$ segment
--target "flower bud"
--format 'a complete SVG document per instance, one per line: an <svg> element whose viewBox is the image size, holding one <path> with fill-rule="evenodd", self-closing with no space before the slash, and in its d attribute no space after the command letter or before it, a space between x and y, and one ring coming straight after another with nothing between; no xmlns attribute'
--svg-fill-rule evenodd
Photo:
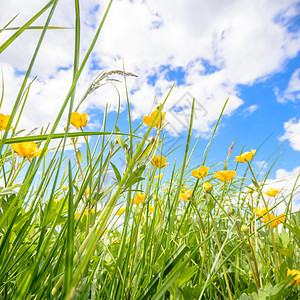
<svg viewBox="0 0 300 300"><path fill-rule="evenodd" d="M161 103L158 103L156 107L157 110L159 110L162 105Z"/></svg>
<svg viewBox="0 0 300 300"><path fill-rule="evenodd" d="M212 192L213 188L211 184L207 182L204 182L203 184L203 188L205 192L210 193Z"/></svg>
<svg viewBox="0 0 300 300"><path fill-rule="evenodd" d="M255 189L249 188L247 189L247 193L252 194L253 194L254 190Z"/></svg>
<svg viewBox="0 0 300 300"><path fill-rule="evenodd" d="M244 233L248 233L249 231L249 227L245 224L244 223L241 227L241 231Z"/></svg>

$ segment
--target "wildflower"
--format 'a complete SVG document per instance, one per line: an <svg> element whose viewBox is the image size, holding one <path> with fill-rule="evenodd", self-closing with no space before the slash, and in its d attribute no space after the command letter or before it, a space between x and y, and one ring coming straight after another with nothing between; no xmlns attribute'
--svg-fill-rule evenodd
<svg viewBox="0 0 300 300"><path fill-rule="evenodd" d="M88 214L88 210L86 209L83 214L81 220L82 222L83 217L86 216L87 218ZM74 215L75 219L78 219L80 215L79 211L78 213L77 211ZM95 209L91 209L90 212L92 214L96 213L95 212Z"/></svg>
<svg viewBox="0 0 300 300"><path fill-rule="evenodd" d="M199 166L201 167L197 170L193 170L191 171L191 175L195 177L200 179L207 176L207 174L209 170L209 168L204 166Z"/></svg>
<svg viewBox="0 0 300 300"><path fill-rule="evenodd" d="M298 286L300 283L300 271L296 270L291 270L288 268L287 272L287 276L292 276L296 275L292 280L290 284L291 286L295 281L295 286Z"/></svg>
<svg viewBox="0 0 300 300"><path fill-rule="evenodd" d="M271 270L275 273L276 272L273 266L271 264L270 266Z"/></svg>
<svg viewBox="0 0 300 300"><path fill-rule="evenodd" d="M133 204L137 204L136 205L141 203L144 202L145 196L145 194L139 193L137 193L134 198L133 200Z"/></svg>
<svg viewBox="0 0 300 300"><path fill-rule="evenodd" d="M116 215L121 215L126 211L126 207L122 207L117 211Z"/></svg>
<svg viewBox="0 0 300 300"><path fill-rule="evenodd" d="M280 224L285 221L285 215L283 214L279 215L278 217L273 215L269 213L270 214L265 214L263 218L263 222L266 223L270 222L271 220L271 223L269 223L269 226L273 228L277 227Z"/></svg>
<svg viewBox="0 0 300 300"><path fill-rule="evenodd" d="M149 204L149 210L150 212L154 212L155 208L154 210L154 207Z"/></svg>
<svg viewBox="0 0 300 300"><path fill-rule="evenodd" d="M1 131L6 129L8 122L10 118L10 115L3 115L5 114L0 113L0 129ZM10 130L12 128L11 126Z"/></svg>
<svg viewBox="0 0 300 300"><path fill-rule="evenodd" d="M182 189L180 193L180 198L186 202L190 199L193 191L193 189L190 190Z"/></svg>
<svg viewBox="0 0 300 300"><path fill-rule="evenodd" d="M154 177L155 178L159 180L161 180L163 176L163 173L160 174Z"/></svg>
<svg viewBox="0 0 300 300"><path fill-rule="evenodd" d="M265 192L265 194L271 197L272 197L276 196L279 192L279 190L278 189L270 188L269 191Z"/></svg>
<svg viewBox="0 0 300 300"><path fill-rule="evenodd" d="M208 182L204 182L203 184L203 188L205 192L210 193L212 192L213 188L213 186Z"/></svg>
<svg viewBox="0 0 300 300"><path fill-rule="evenodd" d="M264 207L260 208L253 209L253 213L257 212L256 213L256 214L259 218L260 217L264 215L268 213L266 212L269 211L273 208L269 207L267 207L267 209Z"/></svg>
<svg viewBox="0 0 300 300"><path fill-rule="evenodd" d="M150 116L144 116L143 118L143 122L150 127L154 121L153 127L159 128L163 125L166 112L162 113L157 117L155 123L154 120L155 118L159 112L157 111L159 110L154 110L151 114Z"/></svg>
<svg viewBox="0 0 300 300"><path fill-rule="evenodd" d="M87 113L82 113L81 115L77 112L72 112L71 116L70 123L71 124L77 129L79 129L81 127L85 127L87 123L88 119L88 117Z"/></svg>
<svg viewBox="0 0 300 300"><path fill-rule="evenodd" d="M85 193L87 197L90 193L90 188L88 188L85 192Z"/></svg>
<svg viewBox="0 0 300 300"><path fill-rule="evenodd" d="M119 243L119 239L120 238L116 237L112 240L112 243L116 244L114 243Z"/></svg>
<svg viewBox="0 0 300 300"><path fill-rule="evenodd" d="M219 180L223 182L230 181L231 181L236 174L236 171L229 171L226 170L222 171L214 172L214 173Z"/></svg>
<svg viewBox="0 0 300 300"><path fill-rule="evenodd" d="M68 190L68 186L61 186L61 189L66 190Z"/></svg>
<svg viewBox="0 0 300 300"><path fill-rule="evenodd" d="M162 168L169 164L170 163L166 163L166 157L162 156L156 156L156 155L152 158L151 163L152 165L159 168Z"/></svg>
<svg viewBox="0 0 300 300"><path fill-rule="evenodd" d="M87 216L88 214L88 210L86 209L83 214L83 216ZM95 213L95 209L91 209L90 211L93 215Z"/></svg>
<svg viewBox="0 0 300 300"><path fill-rule="evenodd" d="M21 157L25 157L31 162L32 157L40 156L42 150L38 148L37 147L36 143L33 141L29 141L31 142L27 142L17 143L11 144L12 149Z"/></svg>
<svg viewBox="0 0 300 300"><path fill-rule="evenodd" d="M257 150L251 149L251 151L250 152L246 152L240 155L241 156L236 156L235 162L236 161L240 162L242 163L247 162L253 159L254 155L256 151Z"/></svg>

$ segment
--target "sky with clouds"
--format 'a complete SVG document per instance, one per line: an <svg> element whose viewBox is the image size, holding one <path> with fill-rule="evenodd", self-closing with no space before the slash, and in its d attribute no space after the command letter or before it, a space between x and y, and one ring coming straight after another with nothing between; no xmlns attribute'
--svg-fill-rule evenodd
<svg viewBox="0 0 300 300"><path fill-rule="evenodd" d="M88 64L79 81L76 97L77 102L81 99L89 85L101 71L122 70L124 61L125 70L139 76L127 78L132 114L137 125L143 116L149 114L157 102L162 102L175 81L175 85L165 107L169 124L165 130L170 143L185 143L187 121L193 97L196 101L193 142L200 137L196 152L201 157L226 99L229 98L209 159L210 163L224 162L229 146L236 140L233 154L238 155L244 145L246 150L262 146L257 154L257 166L264 165L268 169L280 153L279 158L270 175L279 187L283 175L293 179L299 173L300 163L300 13L300 2L293 0L230 0L226 1L182 0L165 1L153 0L114 0L97 43ZM66 27L70 29L48 30L30 78L37 77L32 85L20 124L28 130L53 122L70 86L72 75L74 35L74 0L59 0L50 25ZM0 55L0 63L5 87L2 113L9 114L40 34L39 30L28 30ZM100 129L105 105L109 103L113 112L118 107L118 93L111 84L106 84L89 96L80 109L90 114L89 129ZM91 0L80 1L81 21L81 60L88 47L108 5L108 1ZM1 0L0 28L18 14L11 26L21 26L48 2L43 0ZM126 107L124 83L115 83L120 93L122 109ZM1 45L13 32L4 30L0 35ZM32 25L43 25L47 16L47 12ZM179 149L176 155L179 159L184 151ZM121 116L124 120L124 129L127 116L125 112ZM65 127L63 121L58 129ZM201 162L194 159L195 166Z"/></svg>

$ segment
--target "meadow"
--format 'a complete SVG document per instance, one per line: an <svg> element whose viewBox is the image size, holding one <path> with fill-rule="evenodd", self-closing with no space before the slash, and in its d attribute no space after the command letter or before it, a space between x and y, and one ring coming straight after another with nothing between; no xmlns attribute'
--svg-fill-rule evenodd
<svg viewBox="0 0 300 300"><path fill-rule="evenodd" d="M249 299L300 299L300 212L293 212L293 201L299 186L298 179L289 195L266 184L271 168L259 177L252 165L257 151L250 144L239 150L240 156L231 156L234 143L229 150L227 159L222 164L210 165L207 157L216 136L221 114L210 139L196 165L191 158L196 145L191 143L195 100L191 108L190 125L187 133L183 160L172 164L168 162L168 155L177 149L164 153L164 136L166 128L164 105L171 91L135 129L132 124L130 98L127 92L128 132L121 132L118 126L119 113L113 117L114 128L107 131L107 121L112 117L106 108L101 131L86 131L89 115L80 109L81 104L113 73L126 85L126 77L133 75L124 70L102 72L92 83L82 99L76 98L76 86L96 43L108 12L109 6L84 57L79 60L80 44L80 22L79 9L76 5L76 17L74 53L74 76L56 119L47 127L25 136L20 119L34 82L31 72L58 1L50 1L45 7L21 27L14 29L14 33L0 47L0 53L13 46L15 40L28 29L40 30L40 37L11 112L0 112L1 148L0 176L3 184L0 188L0 299ZM40 28L32 28L32 23L45 11L49 13L45 24ZM276 208L284 202L285 212L278 215ZM65 132L57 132L59 122L65 122ZM3 87L0 106L7 101ZM62 120L62 114L68 111L68 120ZM10 22L2 29L9 30ZM172 176L163 176L167 170ZM224 98L223 113L227 102ZM125 163L120 164L119 156ZM228 165L236 167L228 170Z"/></svg>

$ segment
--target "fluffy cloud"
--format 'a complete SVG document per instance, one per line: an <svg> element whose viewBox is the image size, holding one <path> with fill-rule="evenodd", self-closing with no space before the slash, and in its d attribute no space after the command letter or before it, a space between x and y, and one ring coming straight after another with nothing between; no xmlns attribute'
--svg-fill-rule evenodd
<svg viewBox="0 0 300 300"><path fill-rule="evenodd" d="M284 128L285 132L284 135L279 138L280 141L288 140L291 146L294 150L300 151L300 118L298 121L297 118L293 118L288 121L284 123Z"/></svg>
<svg viewBox="0 0 300 300"><path fill-rule="evenodd" d="M300 100L300 69L297 69L292 75L287 88L285 91L281 92L277 89L275 91L277 98L278 101L282 103L291 102L295 102L299 100Z"/></svg>
<svg viewBox="0 0 300 300"><path fill-rule="evenodd" d="M79 101L91 81L97 76L101 68L106 71L123 68L122 58L127 71L137 74L139 79L129 79L128 83L134 118L138 118L150 112L156 95L156 102L162 102L169 90L179 69L181 78L168 99L166 107L170 130L175 134L186 129L187 116L190 111L190 95L196 99L198 109L194 124L197 133L208 134L219 115L226 98L230 98L225 114L230 115L243 103L238 90L238 84L250 85L257 81L265 79L281 69L285 61L295 56L299 50L299 37L292 31L288 30L292 19L297 15L297 1L290 0L284 1L241 1L233 0L224 2L199 0L173 1L171 7L168 2L156 0L140 1L115 0L113 4L86 70L82 75L78 85L76 101ZM54 121L58 109L63 102L72 79L74 29L48 30L31 76L38 75L30 91L30 96L23 117L25 126L29 128ZM8 113L22 79L19 74L26 70L41 31L29 30L19 37L1 56L0 61L5 79L4 110ZM92 1L81 1L81 61L84 55L109 1ZM0 18L5 24L18 13L20 14L11 26L18 26L26 21L48 1L31 1L4 0L1 4ZM106 101L112 104L112 110L118 107L118 93L112 85L106 85L88 97L82 109L93 108L104 109ZM73 0L59 1L50 25L74 27L74 13ZM5 31L0 34L0 44L11 35L12 31ZM125 103L124 85L118 84L122 103ZM42 25L48 13L33 25Z"/></svg>

